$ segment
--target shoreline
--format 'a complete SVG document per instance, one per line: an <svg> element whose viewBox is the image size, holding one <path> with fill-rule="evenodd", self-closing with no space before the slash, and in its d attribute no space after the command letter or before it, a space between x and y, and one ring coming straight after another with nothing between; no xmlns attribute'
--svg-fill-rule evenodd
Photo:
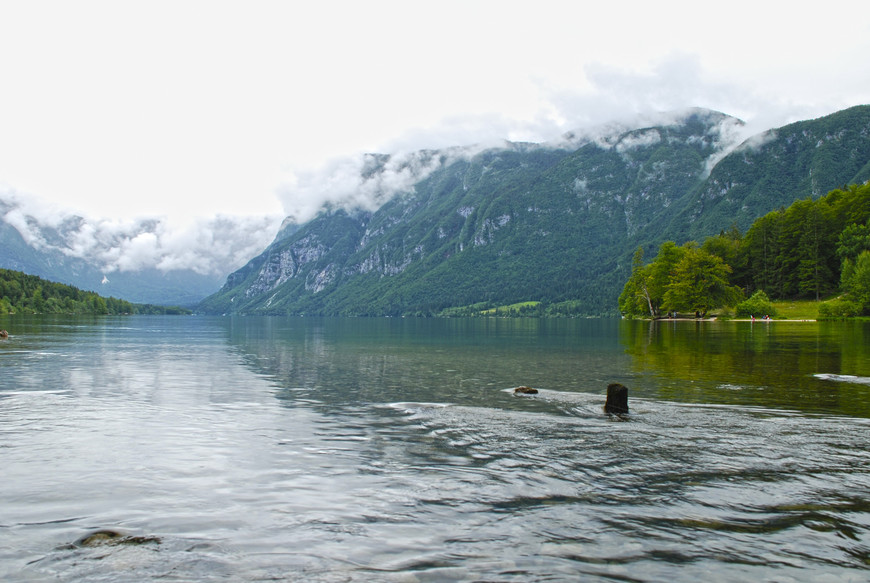
<svg viewBox="0 0 870 583"><path fill-rule="evenodd" d="M785 319L777 318L765 319L757 318L753 319L745 318L728 318L721 321L736 322L764 323L779 322L818 322L818 319L809 319L805 318L799 319ZM647 321L656 322L673 322L680 321L709 322L720 321L717 317L698 318L690 317L680 317L676 318L662 318L646 319Z"/></svg>

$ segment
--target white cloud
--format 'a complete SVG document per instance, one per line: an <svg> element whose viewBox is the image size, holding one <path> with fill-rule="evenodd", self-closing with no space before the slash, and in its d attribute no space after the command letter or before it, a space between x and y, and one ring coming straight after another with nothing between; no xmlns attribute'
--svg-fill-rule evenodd
<svg viewBox="0 0 870 583"><path fill-rule="evenodd" d="M627 136L621 140L616 146L617 151L622 152L633 149L643 147L650 146L661 142L662 138L660 132L655 129L641 131Z"/></svg>
<svg viewBox="0 0 870 583"><path fill-rule="evenodd" d="M13 208L7 211L3 217L3 221L15 228L19 232L26 243L37 248L45 246L46 244L40 233L32 228L27 216L19 208Z"/></svg>
<svg viewBox="0 0 870 583"><path fill-rule="evenodd" d="M6 192L0 199L8 209L1 219L17 229L27 243L42 250L54 250L69 256L84 259L110 273L118 271L137 271L154 268L164 271L191 270L204 275L225 275L238 268L264 249L272 241L281 219L280 215L264 216L233 216L217 215L181 221L167 217L139 219L110 219L64 216L65 220L59 220L59 211L49 205L44 216L38 201L28 197L24 203L20 197Z"/></svg>
<svg viewBox="0 0 870 583"><path fill-rule="evenodd" d="M160 255L160 247L158 238L154 233L148 232L140 233L121 239L118 256L115 262L115 267L121 271L138 271L151 266L154 264L154 259Z"/></svg>
<svg viewBox="0 0 870 583"><path fill-rule="evenodd" d="M281 198L288 215L300 223L309 220L326 204L374 211L390 198L399 193L412 191L415 184L429 176L432 172L463 157L471 156L480 151L478 146L445 148L436 152L422 150L385 155L366 154L334 159L319 169L300 172L289 177L282 190Z"/></svg>

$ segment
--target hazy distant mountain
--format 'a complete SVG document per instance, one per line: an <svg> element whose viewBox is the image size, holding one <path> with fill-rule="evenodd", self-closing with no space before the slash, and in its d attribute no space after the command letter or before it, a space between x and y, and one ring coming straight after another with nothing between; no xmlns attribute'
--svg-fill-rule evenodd
<svg viewBox="0 0 870 583"><path fill-rule="evenodd" d="M742 122L721 113L696 109L641 127L570 136L560 143L545 145L516 144L458 157L455 152L417 152L433 170L374 210L346 207L327 208L311 221L286 232L265 251L229 277L219 292L204 300L198 309L212 313L367 315L435 314L443 309L480 302L499 304L533 300L568 306L573 313L597 314L616 313L616 299L630 270L630 255L641 244L653 253L661 241L704 237L736 224L743 230L758 216L800 198L819 195L844 184L870 179L870 106L860 106L812 121L800 122L753 137L735 149L730 139ZM387 157L379 157L370 174L387 184Z"/></svg>
<svg viewBox="0 0 870 583"><path fill-rule="evenodd" d="M190 270L172 270L164 272L157 269L143 269L121 272L108 272L99 262L71 254L70 241L81 226L82 218L74 216L68 217L58 226L43 225L35 217L19 215L18 219L27 220L26 232L32 241L26 241L19 230L5 220L0 221L0 267L20 271L87 290L96 292L103 296L121 298L132 302L168 305L192 305L219 288L225 277L220 274L202 275ZM0 219L4 218L15 207L11 204L0 199ZM147 232L147 223L141 232Z"/></svg>

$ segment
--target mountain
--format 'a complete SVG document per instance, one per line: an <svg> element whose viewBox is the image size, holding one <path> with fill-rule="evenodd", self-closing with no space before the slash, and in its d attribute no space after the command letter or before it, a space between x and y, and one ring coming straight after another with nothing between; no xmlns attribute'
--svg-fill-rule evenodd
<svg viewBox="0 0 870 583"><path fill-rule="evenodd" d="M0 191L0 267L15 270L136 303L191 306L218 290L229 274L266 248L278 227L276 217L265 215L208 215L188 220L172 217L157 217L114 219L84 217L27 199L15 193ZM292 234L299 227L292 220L281 227L281 236Z"/></svg>
<svg viewBox="0 0 870 583"><path fill-rule="evenodd" d="M736 225L744 229L760 215L800 198L817 196L843 184L870 179L870 106L860 106L815 120L799 122L755 136L736 147L733 138L743 122L721 113L699 109L666 116L647 125L574 135L554 144L507 144L503 147L459 155L454 151L426 151L413 154L435 169L373 210L351 206L325 208L314 219L285 231L262 253L228 277L223 287L197 307L204 313L358 315L434 315L447 308L470 305L503 305L525 301L542 301L553 312L593 315L616 314L617 297L629 273L631 253L640 245L653 252L661 241L702 237ZM388 184L389 156L379 156L367 173Z"/></svg>
<svg viewBox="0 0 870 583"><path fill-rule="evenodd" d="M220 274L203 275L189 269L163 271L156 269L145 269L107 272L100 262L76 255L72 251L70 241L77 239L85 220L76 216L65 217L58 225L47 225L28 215L16 214L17 222L26 221L20 230L9 222L12 213L18 211L12 203L0 199L0 267L25 273L98 293L103 296L122 298L133 303L192 306L219 288L224 278ZM155 226L145 223L140 230L146 233ZM29 241L24 238L22 230L28 235Z"/></svg>
<svg viewBox="0 0 870 583"><path fill-rule="evenodd" d="M870 179L870 106L858 106L818 119L794 123L750 138L717 164L708 178L694 189L668 228L675 238L700 238L734 222L745 231L755 219L780 206L787 206L796 199L810 197L816 199L833 189L849 184L861 184Z"/></svg>

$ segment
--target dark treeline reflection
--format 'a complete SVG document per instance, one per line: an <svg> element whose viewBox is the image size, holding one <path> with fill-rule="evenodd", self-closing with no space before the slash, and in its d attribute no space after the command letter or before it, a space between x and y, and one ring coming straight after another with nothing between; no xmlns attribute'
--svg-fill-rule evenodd
<svg viewBox="0 0 870 583"><path fill-rule="evenodd" d="M653 375L658 386L657 396L684 402L757 406L870 417L870 338L870 324L859 322L745 322L623 321L620 326L620 339L632 357L631 366L635 372ZM814 375L853 375L859 378L834 380Z"/></svg>

